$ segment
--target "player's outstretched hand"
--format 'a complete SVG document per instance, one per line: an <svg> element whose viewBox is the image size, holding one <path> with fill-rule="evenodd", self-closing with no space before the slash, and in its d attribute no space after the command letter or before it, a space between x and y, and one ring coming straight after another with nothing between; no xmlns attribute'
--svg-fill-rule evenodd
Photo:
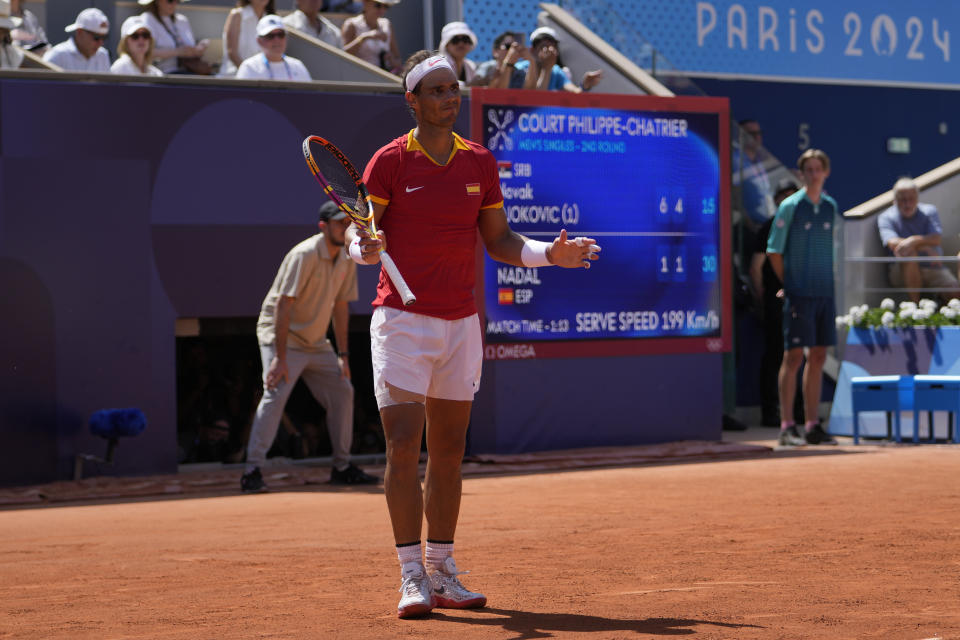
<svg viewBox="0 0 960 640"><path fill-rule="evenodd" d="M597 253L602 249L593 238L579 237L568 239L566 230L562 229L550 248L549 259L554 265L567 268L590 268L591 262L598 259Z"/></svg>

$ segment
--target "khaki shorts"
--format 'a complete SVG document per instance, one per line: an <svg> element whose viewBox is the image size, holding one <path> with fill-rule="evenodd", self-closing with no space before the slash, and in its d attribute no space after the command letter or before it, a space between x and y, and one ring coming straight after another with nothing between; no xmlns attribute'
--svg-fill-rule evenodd
<svg viewBox="0 0 960 640"><path fill-rule="evenodd" d="M481 330L477 314L457 320L446 320L381 306L374 310L370 330L375 395L380 408L407 402L424 402L426 397L459 401L471 401L479 387L482 365L482 347Z"/></svg>
<svg viewBox="0 0 960 640"><path fill-rule="evenodd" d="M940 266L939 267L925 268L922 267L919 269L921 276L923 288L960 289L960 284L954 274L944 267ZM896 288L905 288L905 284L899 264L894 263L889 265L888 270L888 275L892 286Z"/></svg>

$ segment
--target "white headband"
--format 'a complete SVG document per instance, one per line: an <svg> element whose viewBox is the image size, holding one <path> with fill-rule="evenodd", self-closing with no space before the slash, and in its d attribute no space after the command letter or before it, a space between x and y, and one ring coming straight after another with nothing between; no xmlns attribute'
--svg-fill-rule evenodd
<svg viewBox="0 0 960 640"><path fill-rule="evenodd" d="M455 74L454 70L444 55L437 55L424 60L419 63L409 71L405 79L406 91L412 91L423 78L429 73L438 69L444 68L448 69Z"/></svg>

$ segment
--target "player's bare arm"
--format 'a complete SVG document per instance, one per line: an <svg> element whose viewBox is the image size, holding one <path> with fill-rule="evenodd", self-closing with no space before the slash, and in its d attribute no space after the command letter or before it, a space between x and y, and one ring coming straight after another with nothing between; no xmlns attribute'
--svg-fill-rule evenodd
<svg viewBox="0 0 960 640"><path fill-rule="evenodd" d="M511 230L508 225L504 209L500 207L495 209L485 209L480 212L479 221L479 230L485 246L490 256L495 260L516 266L529 266L523 259L523 247L533 241ZM567 268L589 268L590 262L598 259L600 248L594 239L582 237L568 238L566 230L562 229L559 236L546 248L546 259L550 264Z"/></svg>

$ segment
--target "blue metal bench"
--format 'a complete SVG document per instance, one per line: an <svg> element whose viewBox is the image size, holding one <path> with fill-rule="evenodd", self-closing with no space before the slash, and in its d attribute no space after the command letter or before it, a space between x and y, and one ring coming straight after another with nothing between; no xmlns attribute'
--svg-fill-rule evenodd
<svg viewBox="0 0 960 640"><path fill-rule="evenodd" d="M901 417L900 412L913 407L913 376L889 375L885 376L858 376L851 379L853 422L853 434L854 444L859 444L859 413L866 411L885 411L887 419L887 437L891 438L891 412L893 416L893 438L897 443L901 442Z"/></svg>
<svg viewBox="0 0 960 640"><path fill-rule="evenodd" d="M960 416L960 376L928 375L919 375L914 377L914 420L915 424L913 440L916 444L919 440L919 424L918 417L921 410L928 412L928 419L929 441L934 442L935 438L933 411L948 411L947 439L960 444L960 431L957 427L955 414Z"/></svg>

